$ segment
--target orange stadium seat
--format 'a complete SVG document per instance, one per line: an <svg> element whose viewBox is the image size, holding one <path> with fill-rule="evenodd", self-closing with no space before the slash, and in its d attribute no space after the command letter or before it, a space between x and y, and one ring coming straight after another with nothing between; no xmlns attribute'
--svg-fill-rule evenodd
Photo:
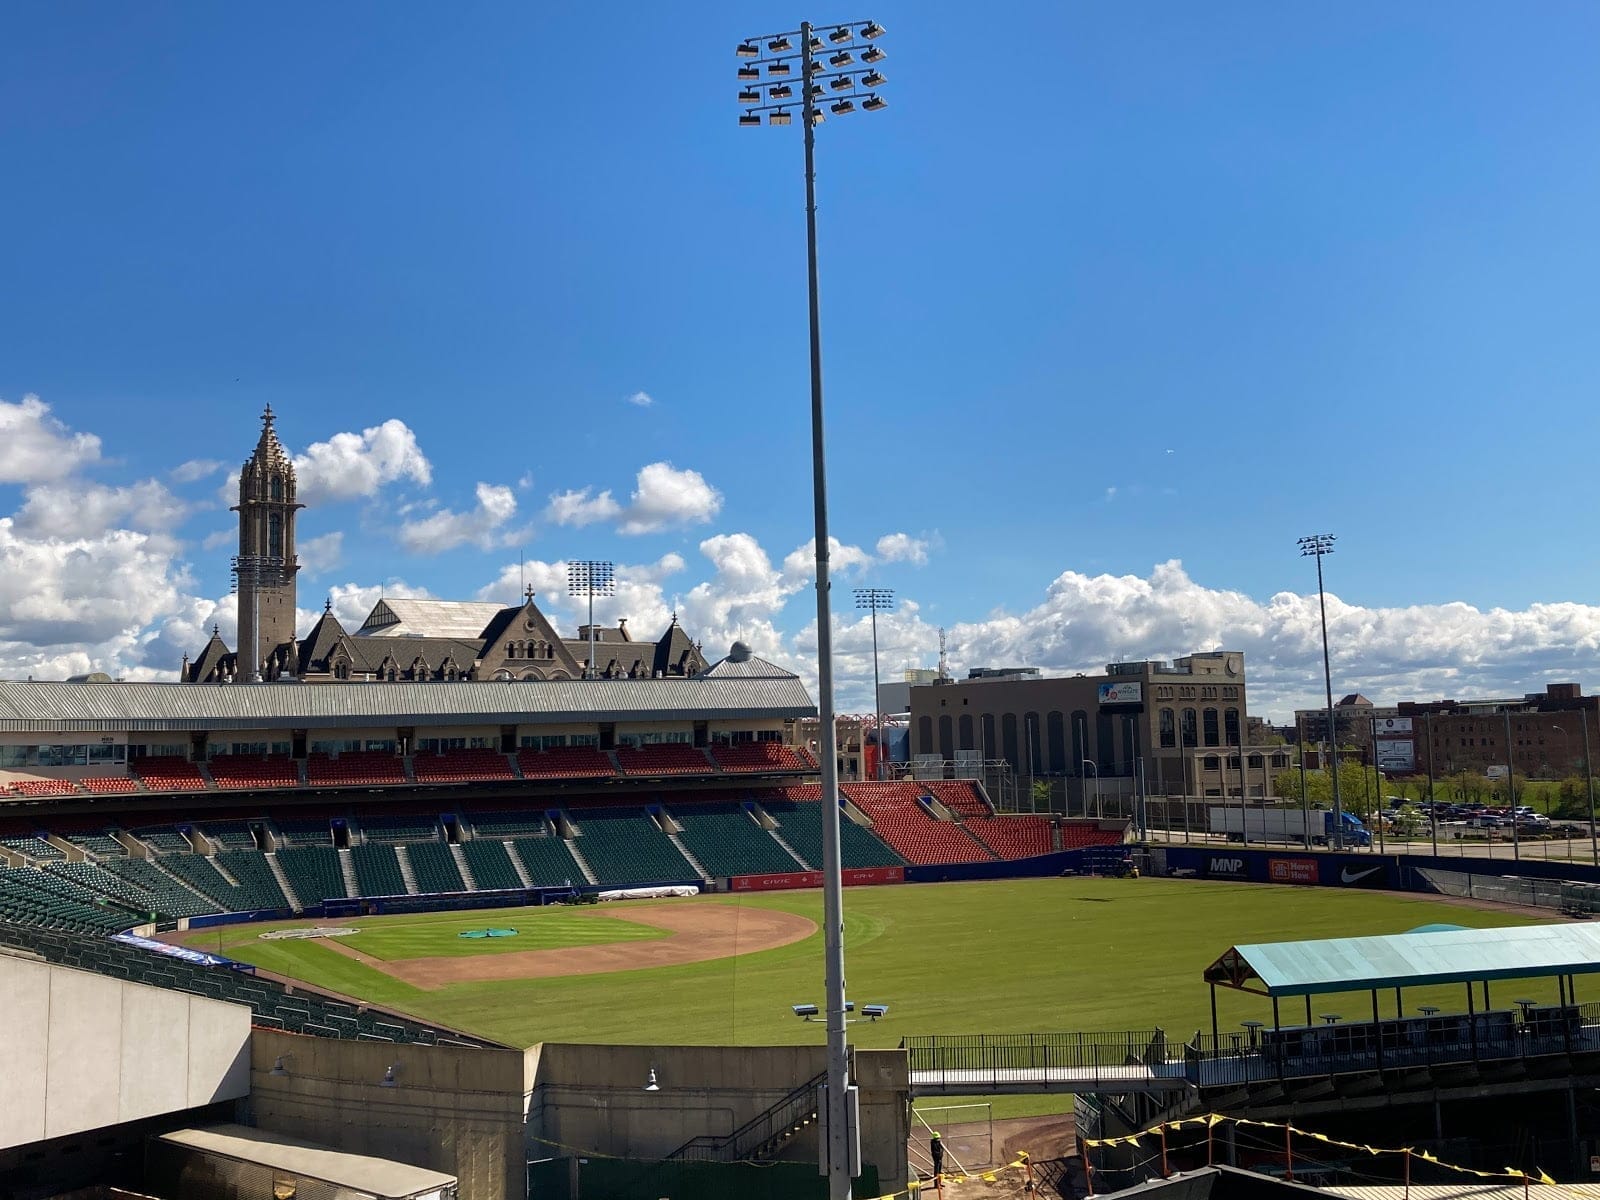
<svg viewBox="0 0 1600 1200"><path fill-rule="evenodd" d="M734 743L715 743L710 748L710 754L719 769L727 773L758 772L785 772L804 773L813 769L794 749L777 741Z"/></svg>
<svg viewBox="0 0 1600 1200"><path fill-rule="evenodd" d="M841 786L845 795L872 819L874 832L910 862L917 864L950 864L992 860L997 857L956 823L935 819L918 800L925 790L919 782L892 782L888 783L854 783Z"/></svg>
<svg viewBox="0 0 1600 1200"><path fill-rule="evenodd" d="M548 749L541 752L528 749L520 750L517 755L518 767L525 779L559 779L608 778L617 775L616 767L605 754L592 746L572 746Z"/></svg>
<svg viewBox="0 0 1600 1200"><path fill-rule="evenodd" d="M414 755L412 765L417 781L431 783L458 783L512 781L516 776L506 755L489 749L462 749L439 752L422 752Z"/></svg>

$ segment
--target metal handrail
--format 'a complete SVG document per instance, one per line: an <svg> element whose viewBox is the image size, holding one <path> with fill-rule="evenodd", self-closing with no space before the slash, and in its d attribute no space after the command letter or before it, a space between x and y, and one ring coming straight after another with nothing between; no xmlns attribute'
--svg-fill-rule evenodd
<svg viewBox="0 0 1600 1200"><path fill-rule="evenodd" d="M818 1092L826 1079L826 1072L822 1072L803 1083L727 1135L699 1135L686 1142L667 1156L667 1161L738 1161L750 1150L761 1145L803 1116L817 1112ZM759 1130L764 1135L751 1139L749 1135Z"/></svg>

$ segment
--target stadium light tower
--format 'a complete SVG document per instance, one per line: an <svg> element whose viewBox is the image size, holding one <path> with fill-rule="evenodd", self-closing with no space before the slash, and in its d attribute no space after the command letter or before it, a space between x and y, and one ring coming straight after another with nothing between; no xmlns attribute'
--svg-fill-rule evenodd
<svg viewBox="0 0 1600 1200"><path fill-rule="evenodd" d="M260 593L263 588L282 587L286 581L286 561L282 556L255 554L242 554L231 558L232 589L242 603L247 598L252 608L252 643L248 648L248 654L242 639L238 649L238 671L236 677L242 676L247 682L262 683L260 633Z"/></svg>
<svg viewBox="0 0 1600 1200"><path fill-rule="evenodd" d="M883 740L883 718L880 691L877 622L877 612L893 609L893 589L885 588L867 587L854 589L856 609L870 610L872 623L874 678L874 705L877 749L874 778L881 781L884 777L883 762L884 751Z"/></svg>
<svg viewBox="0 0 1600 1200"><path fill-rule="evenodd" d="M586 677L592 679L596 676L596 644L594 620L594 599L597 595L607 597L614 595L614 565L611 561L588 560L568 562L568 596L586 596L588 601L588 630L589 654Z"/></svg>
<svg viewBox="0 0 1600 1200"><path fill-rule="evenodd" d="M827 110L837 117L856 111L857 99L863 111L876 112L887 106L877 89L886 81L876 67L886 56L876 43L885 30L873 21L852 21L824 26L824 34L814 34L811 22L803 22L799 30L746 39L737 45L740 127L761 127L764 112L769 125L789 126L793 109L799 108L803 127L809 315L810 378L817 604L819 747L823 817L823 879L825 941L826 1091L822 1153L830 1200L850 1200L853 1146L847 1128L853 1093L849 1089L844 967L837 746L833 693L828 532L821 363L814 157L815 127L824 120L824 98L834 98Z"/></svg>
<svg viewBox="0 0 1600 1200"><path fill-rule="evenodd" d="M1332 844L1335 849L1343 849L1344 835L1338 765L1337 731L1331 685L1331 670L1328 641L1322 557L1333 552L1335 535L1318 534L1300 538L1297 542L1302 555L1316 558L1324 666L1328 729L1329 765L1332 791L1333 821Z"/></svg>

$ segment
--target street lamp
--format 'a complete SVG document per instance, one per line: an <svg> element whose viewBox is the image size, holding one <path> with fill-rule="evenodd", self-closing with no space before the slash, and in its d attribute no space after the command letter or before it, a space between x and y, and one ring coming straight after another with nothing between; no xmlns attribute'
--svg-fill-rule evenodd
<svg viewBox="0 0 1600 1200"><path fill-rule="evenodd" d="M248 599L251 615L248 656L246 652L245 637L240 639L237 677L243 677L247 682L258 683L262 681L261 664L260 593L263 588L284 586L287 580L287 563L284 557L275 555L243 554L231 558L231 573L234 579L233 590L242 602Z"/></svg>
<svg viewBox="0 0 1600 1200"><path fill-rule="evenodd" d="M1302 556L1312 556L1316 559L1325 681L1329 746L1329 767L1332 791L1333 819L1332 843L1335 849L1343 849L1344 834L1338 763L1337 731L1331 685L1331 669L1328 644L1325 597L1322 563L1323 556L1332 553L1335 535L1318 534L1300 538L1297 542Z"/></svg>
<svg viewBox="0 0 1600 1200"><path fill-rule="evenodd" d="M855 98L873 112L886 106L875 86L869 91L862 80L886 56L875 42L884 30L872 20L834 23L828 38L840 49L825 65L813 56L824 44L807 21L797 31L742 39L736 50L743 84L751 67L766 66L765 77L784 79L798 57L804 152L811 407L817 610L819 742L822 818L825 956L826 1090L821 1158L827 1174L829 1200L850 1200L856 1143L848 1136L854 1091L849 1084L845 994L839 799L829 589L829 555L821 362L814 153L815 127L825 119L818 102L834 79L849 78L853 85L831 106L836 115L853 111ZM788 125L788 111L782 102L748 106L738 119L741 127L759 124L764 111L770 125ZM851 49L862 49L862 66L854 65Z"/></svg>
<svg viewBox="0 0 1600 1200"><path fill-rule="evenodd" d="M608 561L590 560L579 560L568 563L568 596L588 596L588 630L589 654L586 678L596 678L596 641L594 621L594 599L596 595L607 597L614 595L614 564Z"/></svg>
<svg viewBox="0 0 1600 1200"><path fill-rule="evenodd" d="M883 760L884 753L883 738L883 719L880 692L877 623L877 612L893 609L893 589L886 588L867 587L854 589L855 608L870 610L872 624L874 676L874 709L876 717L876 729L877 749L874 778L881 781L884 777Z"/></svg>

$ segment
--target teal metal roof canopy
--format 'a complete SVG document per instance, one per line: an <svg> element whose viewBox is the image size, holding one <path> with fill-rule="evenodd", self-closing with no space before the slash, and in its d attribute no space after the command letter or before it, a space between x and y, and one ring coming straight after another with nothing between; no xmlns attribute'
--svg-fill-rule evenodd
<svg viewBox="0 0 1600 1200"><path fill-rule="evenodd" d="M1600 927L1584 924L1552 924L1512 928L1468 929L1234 946L1203 971L1208 984L1275 997L1471 982L1600 973Z"/></svg>

